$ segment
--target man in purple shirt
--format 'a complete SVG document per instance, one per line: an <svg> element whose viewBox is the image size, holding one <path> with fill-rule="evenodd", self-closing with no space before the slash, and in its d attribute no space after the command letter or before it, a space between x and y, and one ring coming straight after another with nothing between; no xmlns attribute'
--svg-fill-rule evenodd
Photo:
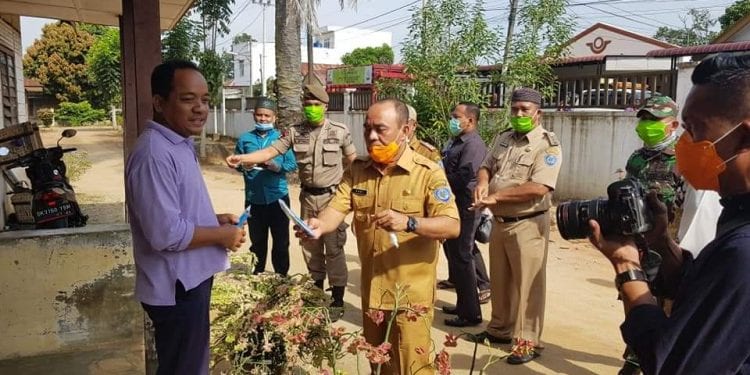
<svg viewBox="0 0 750 375"><path fill-rule="evenodd" d="M155 121L149 121L128 159L126 167L126 197L132 234L136 269L136 295L154 324L159 374L208 374L209 352L209 307L213 275L229 268L227 249L236 251L244 241L244 231L236 226L238 216L229 214L216 215L209 198L190 136L200 134L207 118L209 93L207 83L195 64L185 61L170 61L157 66L152 73L151 80Z"/></svg>

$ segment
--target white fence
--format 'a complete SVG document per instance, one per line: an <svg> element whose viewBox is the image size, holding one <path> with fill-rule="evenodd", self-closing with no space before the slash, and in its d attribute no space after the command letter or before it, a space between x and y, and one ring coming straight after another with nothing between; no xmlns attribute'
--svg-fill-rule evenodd
<svg viewBox="0 0 750 375"><path fill-rule="evenodd" d="M636 121L635 113L619 112L545 112L543 116L545 128L555 132L561 143L563 155L563 162L555 193L555 200L582 199L589 199L606 195L606 187L620 177L618 170L624 171L626 162L632 152L643 145L634 130ZM213 111L209 116L206 128L209 134L216 133L235 138L249 129L253 123L252 112L227 111L226 122L222 123L220 112L217 117L217 126L214 127ZM363 130L365 111L352 111L350 112L329 112L328 117L332 120L343 123L349 126L355 146L359 155L366 155Z"/></svg>

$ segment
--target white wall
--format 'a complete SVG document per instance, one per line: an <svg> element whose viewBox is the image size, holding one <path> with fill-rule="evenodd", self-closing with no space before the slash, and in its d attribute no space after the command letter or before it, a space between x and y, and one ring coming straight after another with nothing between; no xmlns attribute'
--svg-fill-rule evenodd
<svg viewBox="0 0 750 375"><path fill-rule="evenodd" d="M570 45L570 56L574 57L595 55L599 54L604 55L632 55L645 56L648 51L661 48L660 46L645 42L641 40L620 34L607 29L598 28ZM591 48L585 44L589 43L593 43L597 37L601 37L605 42L610 40L603 52L597 53L593 52Z"/></svg>
<svg viewBox="0 0 750 375"><path fill-rule="evenodd" d="M693 85L691 79L692 74L694 70L698 63L696 62L686 62L678 65L677 85L676 92L676 97L674 99L677 103L680 109L684 108L685 101ZM680 115L681 117L681 110Z"/></svg>
<svg viewBox="0 0 750 375"><path fill-rule="evenodd" d="M562 149L563 161L554 196L555 200L589 199L606 196L606 187L619 178L618 169L624 170L628 158L632 152L641 147L642 143L635 132L636 119L634 113L618 112L545 112L543 116L545 128L554 132L560 141Z"/></svg>

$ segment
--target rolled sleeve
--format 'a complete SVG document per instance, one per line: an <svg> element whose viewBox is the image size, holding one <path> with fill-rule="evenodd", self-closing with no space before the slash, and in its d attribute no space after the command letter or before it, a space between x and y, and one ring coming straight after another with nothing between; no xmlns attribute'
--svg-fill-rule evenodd
<svg viewBox="0 0 750 375"><path fill-rule="evenodd" d="M351 198L352 180L351 169L347 169L345 172L340 184L338 185L337 190L335 195L331 201L328 206L342 213L347 214L351 211L352 207L351 206L352 203Z"/></svg>
<svg viewBox="0 0 750 375"><path fill-rule="evenodd" d="M555 189L556 184L561 166L562 162L562 154L559 146L549 146L546 150L539 152L535 159L530 179L530 181L546 186L553 190Z"/></svg>
<svg viewBox="0 0 750 375"><path fill-rule="evenodd" d="M129 189L132 194L129 201L130 211L138 222L141 230L153 250L160 251L181 251L186 249L192 240L195 228L195 224L185 218L180 208L180 197L177 189L178 183L177 171L167 161L151 159L129 169L128 179Z"/></svg>
<svg viewBox="0 0 750 375"><path fill-rule="evenodd" d="M293 141L292 130L286 130L279 139L274 142L270 147L274 149L281 155L285 154L292 147Z"/></svg>
<svg viewBox="0 0 750 375"><path fill-rule="evenodd" d="M348 156L356 153L356 148L353 142L350 131L347 129L342 143L341 146L343 155Z"/></svg>

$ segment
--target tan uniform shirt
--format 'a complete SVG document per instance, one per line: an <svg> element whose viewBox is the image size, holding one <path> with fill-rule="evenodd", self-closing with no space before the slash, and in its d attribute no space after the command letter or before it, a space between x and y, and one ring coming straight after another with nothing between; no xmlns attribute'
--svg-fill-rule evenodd
<svg viewBox="0 0 750 375"><path fill-rule="evenodd" d="M325 123L320 126L312 126L305 122L292 126L275 142L271 146L281 154L292 148L296 158L301 182L305 187L322 188L337 185L343 176L343 157L357 152L353 144L350 132L346 125L326 119Z"/></svg>
<svg viewBox="0 0 750 375"><path fill-rule="evenodd" d="M419 154L427 158L432 161L437 163L441 160L441 156L440 152L437 148L430 144L424 141L420 140L415 136L410 140L409 145L410 147Z"/></svg>
<svg viewBox="0 0 750 375"><path fill-rule="evenodd" d="M545 185L554 190L562 161L560 145L554 133L545 130L539 125L527 134L518 134L513 131L506 131L497 136L490 151L481 166L490 172L489 193L494 193L500 190L519 186L529 181ZM495 216L515 217L546 210L551 207L551 192L543 197L520 203L503 203L489 207Z"/></svg>
<svg viewBox="0 0 750 375"><path fill-rule="evenodd" d="M354 224L359 254L362 266L362 283L363 303L370 303L365 308L393 309L394 301L393 294L397 283L410 286L407 291L409 303L432 306L435 296L436 268L440 241L419 236L413 233L398 232L399 249L392 246L388 231L375 227L369 215L389 208L406 215L417 217L428 217L445 216L458 219L458 210L443 170L435 164L407 147L395 167L382 174L373 166L371 160L356 160L346 174L329 206L343 213L354 211Z"/></svg>

